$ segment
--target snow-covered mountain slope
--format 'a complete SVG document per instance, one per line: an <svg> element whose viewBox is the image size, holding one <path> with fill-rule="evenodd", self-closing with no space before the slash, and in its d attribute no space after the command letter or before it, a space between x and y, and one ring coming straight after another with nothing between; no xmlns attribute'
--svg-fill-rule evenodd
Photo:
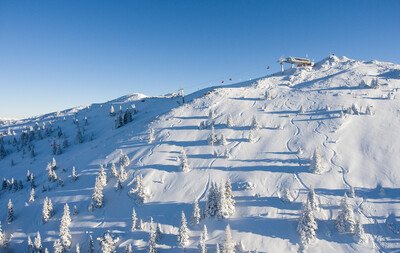
<svg viewBox="0 0 400 253"><path fill-rule="evenodd" d="M53 242L57 237L64 203L77 207L78 214L72 216L71 229L73 244L80 243L82 249L86 251L88 234L98 237L108 231L119 239L118 250L122 252L126 244L133 243L135 252L146 252L150 218L161 225L163 236L158 245L159 252L179 252L176 239L182 210L190 218L194 201L198 199L202 209L212 182L221 183L231 179L237 208L233 216L226 219L204 218L199 225L190 225L190 240L186 251L196 252L203 224L207 225L209 233L207 244L209 251L214 252L216 243L223 243L225 226L230 224L235 242L242 242L245 251L272 252L298 252L300 240L296 229L303 205L310 187L314 187L320 207L316 214L318 227L317 240L308 247L307 252L392 252L399 250L400 174L398 168L400 148L400 135L395 127L400 125L398 91L400 87L400 65L376 61L362 62L342 57L330 57L318 63L311 69L294 69L266 77L238 84L205 89L187 96L183 105L180 97L148 97L138 94L130 95L102 104L95 104L14 122L4 123L0 130L4 134L3 141L7 154L0 162L0 174L3 178L22 180L24 188L16 191L4 189L0 191L1 220L4 231L11 237L9 249L21 253L26 247L27 236L40 231L44 247L52 248ZM131 164L125 168L129 175L121 190L115 190L116 178L110 178L104 190L104 208L88 210L99 164L104 164L109 174L111 162L118 163L122 152L128 155ZM368 239L365 243L357 243L350 234L339 234L334 225L344 193L350 193L352 188L355 196L348 199L354 210L356 220L362 223ZM114 117L109 116L110 107L124 111L134 104L137 111L132 122L115 129ZM129 193L136 175L142 175L149 199L143 204L137 204ZM226 146L208 144L211 127L199 128L201 122L209 120L209 110L213 111L217 136L224 135L227 140ZM64 187L48 181L46 165L54 156L57 161L57 173L64 183ZM46 196L52 200L55 207L55 215L44 225L41 216L43 201ZM319 174L310 172L310 158L316 148L322 156L323 171ZM34 136L24 147L19 143L22 129L42 129L42 137ZM130 232L132 207L146 223L145 229ZM30 183L26 181L27 169L34 173L36 186L36 201L29 202ZM190 172L181 172L178 158L182 149L186 150ZM14 203L15 220L8 225L6 208L9 198ZM52 154L52 144L62 145L66 138L70 144L57 155ZM74 165L80 177L75 182L69 176ZM154 129L155 141L148 143L148 129ZM253 117L259 122L260 129L250 130ZM77 128L82 131L84 142L76 142ZM378 80L379 87L373 89L367 86ZM232 116L233 126L226 125L228 115ZM33 147L35 155L31 155L29 146ZM389 215L392 224L385 221ZM270 98L264 98L267 90ZM249 141L250 131L254 138ZM228 150L230 157L223 155ZM43 187L50 190L42 192Z"/></svg>

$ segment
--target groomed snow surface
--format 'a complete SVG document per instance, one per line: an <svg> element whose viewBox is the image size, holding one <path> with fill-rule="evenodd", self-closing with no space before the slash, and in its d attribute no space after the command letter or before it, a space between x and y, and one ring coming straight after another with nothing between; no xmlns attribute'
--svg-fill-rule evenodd
<svg viewBox="0 0 400 253"><path fill-rule="evenodd" d="M3 252L26 252L28 235L33 239L39 230L43 246L53 253L53 241L59 238L60 221L65 203L69 205L71 212L72 253L79 242L82 253L87 251L89 234L95 239L96 252L100 252L100 245L96 239L108 231L117 241L117 252L125 252L125 246L132 243L134 252L147 252L150 218L161 226L162 236L156 247L159 252L180 252L177 236L183 210L189 222L190 237L185 252L199 252L198 245L204 224L208 227L207 252L215 252L216 243L224 244L226 225L230 225L234 242L243 244L245 252L298 252L300 243L297 227L310 186L314 188L319 207L315 214L318 227L315 241L307 247L306 252L400 252L400 172L399 168L400 140L400 103L397 94L400 83L400 65L376 61L364 62L333 56L318 63L311 69L293 69L248 82L205 89L186 96L184 105L180 96L147 97L139 94L130 95L102 104L95 104L22 120L4 121L0 126L7 155L0 162L0 178L22 180L23 189L0 190L0 217L2 228L9 240L8 249L3 248ZM224 183L229 178L231 182L236 206L235 214L225 219L203 218L198 225L190 225L194 201L198 199L202 212L211 183ZM363 225L367 240L359 244L352 234L340 234L334 225L345 192L349 195L349 203L354 212L355 219ZM90 210L92 192L101 163L106 168L108 181L104 189L104 207ZM125 168L128 175L120 190L116 190L117 179L111 177L111 163L119 164L121 154L126 154L131 162ZM137 203L129 192L135 185L134 178L141 174L148 198L143 204ZM122 112L129 108L134 112L132 121L119 128L115 128L115 117L109 114L112 105L117 116L121 106ZM45 196L52 200L55 214L44 224L42 220L42 210ZM222 133L227 141L226 145L211 145L207 140L212 130L208 125L212 119L218 139ZM64 184L49 181L46 166L54 157L57 163L56 173ZM29 131L29 127L42 129L42 137L35 136L23 146L20 141L22 131ZM311 158L316 148L321 155L322 170L318 175L310 170ZM26 180L27 170L35 174L36 198L29 203L30 183ZM132 207L144 222L144 228L131 232ZM182 173L179 158L183 148L186 153L190 170ZM7 205L10 198L14 205L14 221L7 223ZM54 155L52 144L62 145L66 138L69 145ZM71 176L72 166L76 168L78 178L75 182ZM154 129L154 141L148 143L149 130ZM253 118L259 123L259 129L251 129ZM82 135L82 143L76 139L78 127ZM226 124L228 115L232 116L232 127ZM368 87L377 82L378 88ZM46 134L44 129L54 129ZM78 214L73 214L74 205Z"/></svg>

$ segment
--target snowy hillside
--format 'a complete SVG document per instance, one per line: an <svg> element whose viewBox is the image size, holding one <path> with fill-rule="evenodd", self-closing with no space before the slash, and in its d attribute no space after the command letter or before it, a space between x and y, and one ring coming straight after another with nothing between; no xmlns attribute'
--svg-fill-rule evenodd
<svg viewBox="0 0 400 253"><path fill-rule="evenodd" d="M52 253L54 241L60 238L60 223L65 203L69 205L72 221L67 224L72 236L71 252L75 252L75 245L79 244L82 252L88 252L90 234L94 240L95 252L101 252L98 239L108 232L114 238L117 252L125 252L126 247L131 244L134 252L148 252L148 243L158 223L161 233L156 247L158 252L180 252L179 237L182 210L188 220L189 238L184 247L187 252L198 252L203 226L207 225L208 235L205 244L209 252L216 252L216 244L225 245L224 251L230 253L224 230L229 223L237 252L297 252L303 246L309 252L395 252L400 250L400 172L398 168L400 149L400 132L396 130L400 123L400 104L397 93L400 86L400 65L378 61L364 62L333 56L319 62L311 69L293 69L266 77L238 84L207 88L185 97L185 104L179 96L146 97L140 94L132 94L101 104L93 104L23 120L5 121L0 124L0 176L5 179L0 195L0 219L7 246L0 249L6 252L28 252L28 236L33 240L40 231L43 252L46 247ZM221 195L221 190L215 190L214 184L223 184L230 179L234 201L222 216L210 217L205 210L210 210L211 195ZM104 195L103 203L93 198L94 185L102 185L103 176L98 177L101 164L107 173L107 183L96 190ZM42 208L46 196L53 202L54 210L48 221L43 222ZM337 217L343 215L343 205L352 228L341 234ZM200 224L192 224L193 205L197 199L201 210ZM144 223L132 231L132 208ZM316 205L307 209L307 194L314 188ZM309 231L301 237L297 230L301 220ZM12 201L14 214L10 216L6 206ZM312 240L315 227L309 217L316 219L316 239ZM32 183L35 188L35 197L30 199ZM340 204L346 193L349 197L346 204ZM119 174L113 176L112 167L113 162ZM57 166L48 165L54 157ZM76 171L76 179L72 176L73 166ZM110 115L110 107L114 108L114 114Z"/></svg>

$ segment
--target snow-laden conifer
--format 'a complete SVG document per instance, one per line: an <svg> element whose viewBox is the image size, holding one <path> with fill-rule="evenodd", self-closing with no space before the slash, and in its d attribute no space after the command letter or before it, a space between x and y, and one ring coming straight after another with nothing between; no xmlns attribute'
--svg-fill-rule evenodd
<svg viewBox="0 0 400 253"><path fill-rule="evenodd" d="M235 242L233 240L231 230L229 225L227 225L225 231L225 240L223 246L223 252L226 253L235 253Z"/></svg>
<svg viewBox="0 0 400 253"><path fill-rule="evenodd" d="M315 241L316 237L316 231L318 227L315 218L314 212L310 205L310 204L307 200L307 202L304 206L298 225L297 230L300 236L301 245L305 248L306 246Z"/></svg>
<svg viewBox="0 0 400 253"><path fill-rule="evenodd" d="M179 159L180 161L180 168L182 172L186 172L190 171L190 168L187 157L186 152L184 149L182 149L180 155Z"/></svg>
<svg viewBox="0 0 400 253"><path fill-rule="evenodd" d="M206 238L204 234L203 235L203 231L200 235L200 240L198 246L198 247L200 251L200 253L207 253L206 240Z"/></svg>
<svg viewBox="0 0 400 253"><path fill-rule="evenodd" d="M74 181L75 181L79 178L78 177L75 166L72 167L71 175L71 179Z"/></svg>
<svg viewBox="0 0 400 253"><path fill-rule="evenodd" d="M201 211L199 207L198 200L196 199L193 205L192 222L193 225L196 225L200 223L201 215Z"/></svg>
<svg viewBox="0 0 400 253"><path fill-rule="evenodd" d="M159 242L160 241L162 237L162 233L161 226L159 223L157 223L155 231L156 235L156 242Z"/></svg>
<svg viewBox="0 0 400 253"><path fill-rule="evenodd" d="M118 179L122 182L124 182L128 177L128 175L126 171L124 166L120 166L120 169L118 175Z"/></svg>
<svg viewBox="0 0 400 253"><path fill-rule="evenodd" d="M69 227L71 223L70 211L69 208L68 204L65 204L63 214L61 218L60 229L60 236L61 244L64 250L68 250L70 248L72 241L72 236L71 236Z"/></svg>
<svg viewBox="0 0 400 253"><path fill-rule="evenodd" d="M80 253L81 252L79 243L78 242L75 246L75 253Z"/></svg>
<svg viewBox="0 0 400 253"><path fill-rule="evenodd" d="M88 246L88 253L93 253L95 252L94 241L92 235L89 235Z"/></svg>
<svg viewBox="0 0 400 253"><path fill-rule="evenodd" d="M135 179L135 187L130 190L129 194L135 199L138 204L142 204L143 203L148 199L148 195L145 188L143 179L141 175L137 175Z"/></svg>
<svg viewBox="0 0 400 253"><path fill-rule="evenodd" d="M205 208L204 212L206 217L212 217L216 215L217 215L218 209L218 204L219 196L218 187L216 183L214 182L212 182L210 188L208 192L207 199L205 204Z"/></svg>
<svg viewBox="0 0 400 253"><path fill-rule="evenodd" d="M0 249L6 246L7 242L6 236L2 228L1 223L0 221Z"/></svg>
<svg viewBox="0 0 400 253"><path fill-rule="evenodd" d="M120 166L128 166L130 164L130 160L128 156L126 155L128 154L126 154L121 151L121 155L119 160Z"/></svg>
<svg viewBox="0 0 400 253"><path fill-rule="evenodd" d="M98 176L97 176L102 185L102 186L106 186L107 182L107 175L105 169L103 165L100 165L100 169L98 173Z"/></svg>
<svg viewBox="0 0 400 253"><path fill-rule="evenodd" d="M46 196L43 203L42 214L42 219L45 224L52 216L53 214L53 206L51 200L47 197Z"/></svg>
<svg viewBox="0 0 400 253"><path fill-rule="evenodd" d="M361 244L367 241L367 237L364 231L363 225L362 224L360 220L358 222L357 220L355 227L354 238L357 243Z"/></svg>
<svg viewBox="0 0 400 253"><path fill-rule="evenodd" d="M100 178L99 179L99 175L96 179L95 184L92 195L92 199L91 206L94 208L101 208L103 205L103 185Z"/></svg>
<svg viewBox="0 0 400 253"><path fill-rule="evenodd" d="M135 231L137 229L138 223L137 225L138 220L135 208L132 208L131 223L131 231Z"/></svg>
<svg viewBox="0 0 400 253"><path fill-rule="evenodd" d="M133 253L133 250L132 245L130 242L129 244L125 246L125 253Z"/></svg>
<svg viewBox="0 0 400 253"><path fill-rule="evenodd" d="M346 193L341 201L341 209L336 219L336 227L339 233L354 233L356 224L353 209L348 200L348 198Z"/></svg>
<svg viewBox="0 0 400 253"><path fill-rule="evenodd" d="M320 153L318 149L315 149L311 160L310 169L312 173L318 174L322 173L323 169L322 160Z"/></svg>
<svg viewBox="0 0 400 253"><path fill-rule="evenodd" d="M102 253L116 253L116 245L118 241L118 238L114 239L112 237L109 233L107 233L102 237L100 237L96 239L100 242L101 250Z"/></svg>
<svg viewBox="0 0 400 253"><path fill-rule="evenodd" d="M224 146L228 145L228 141L226 139L224 134L222 133L221 133L219 141L220 144Z"/></svg>
<svg viewBox="0 0 400 253"><path fill-rule="evenodd" d="M208 138L208 141L209 145L213 146L217 143L218 139L217 138L217 134L215 132L214 126L212 126L211 129L210 134Z"/></svg>
<svg viewBox="0 0 400 253"><path fill-rule="evenodd" d="M156 245L157 238L156 231L153 225L153 223L151 220L150 225L150 235L148 243L148 253L157 253L157 248L156 250L157 244Z"/></svg>
<svg viewBox="0 0 400 253"><path fill-rule="evenodd" d="M318 205L315 192L314 188L311 186L309 191L307 195L307 200L310 205L311 209L314 211L316 211L318 209Z"/></svg>
<svg viewBox="0 0 400 253"><path fill-rule="evenodd" d="M251 129L256 130L260 129L261 127L256 117L254 116L253 116L251 125Z"/></svg>
<svg viewBox="0 0 400 253"><path fill-rule="evenodd" d="M234 126L233 120L231 114L228 114L227 118L227 122L226 123L227 127L231 128L232 127Z"/></svg>
<svg viewBox="0 0 400 253"><path fill-rule="evenodd" d="M113 105L110 106L110 111L109 112L110 116L115 116L115 109Z"/></svg>
<svg viewBox="0 0 400 253"><path fill-rule="evenodd" d="M120 175L119 174L116 167L115 163L112 163L111 166L111 170L110 168L111 172L111 176L115 178L116 178Z"/></svg>
<svg viewBox="0 0 400 253"><path fill-rule="evenodd" d="M33 187L30 192L30 194L28 202L34 202L35 198L36 198L35 194L35 190Z"/></svg>
<svg viewBox="0 0 400 253"><path fill-rule="evenodd" d="M149 144L153 143L155 139L154 130L153 128L150 128L148 138L148 142Z"/></svg>
<svg viewBox="0 0 400 253"><path fill-rule="evenodd" d="M202 232L204 236L205 240L208 240L208 230L206 225L204 223L203 227L203 231Z"/></svg>
<svg viewBox="0 0 400 253"><path fill-rule="evenodd" d="M226 203L225 203L228 216L232 216L235 212L235 202L232 189L231 182L229 178L228 178L225 183L225 187L224 190Z"/></svg>
<svg viewBox="0 0 400 253"><path fill-rule="evenodd" d="M189 230L187 225L187 221L184 212L182 212L181 216L181 220L179 229L178 234L178 245L183 248L189 243Z"/></svg>
<svg viewBox="0 0 400 253"><path fill-rule="evenodd" d="M38 253L41 252L42 252L42 243L41 236L39 232L38 231L34 239L33 245L34 251Z"/></svg>
<svg viewBox="0 0 400 253"><path fill-rule="evenodd" d="M9 224L13 222L14 220L14 206L11 200L12 199L9 199L7 207L7 221Z"/></svg>
<svg viewBox="0 0 400 253"><path fill-rule="evenodd" d="M60 239L56 239L54 242L53 247L53 252L56 253L64 253L65 251L62 244Z"/></svg>

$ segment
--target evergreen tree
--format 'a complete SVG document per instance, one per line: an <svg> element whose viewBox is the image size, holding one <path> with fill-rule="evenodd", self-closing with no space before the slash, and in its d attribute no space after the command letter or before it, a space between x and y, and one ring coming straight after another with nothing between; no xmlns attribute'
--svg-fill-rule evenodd
<svg viewBox="0 0 400 253"><path fill-rule="evenodd" d="M225 239L223 247L223 252L226 253L234 253L235 251L235 243L232 238L231 230L229 225L227 225L225 231Z"/></svg>
<svg viewBox="0 0 400 253"><path fill-rule="evenodd" d="M103 185L100 178L99 179L99 175L96 179L95 186L92 195L92 204L91 202L92 207L97 208L101 208L103 205Z"/></svg>
<svg viewBox="0 0 400 253"><path fill-rule="evenodd" d="M261 126L260 125L255 116L253 116L251 125L251 129L256 130L260 129Z"/></svg>
<svg viewBox="0 0 400 253"><path fill-rule="evenodd" d="M352 208L348 201L348 198L346 194L345 194L341 202L341 209L336 220L336 227L339 233L354 233L355 229L356 221L355 223L354 213Z"/></svg>
<svg viewBox="0 0 400 253"><path fill-rule="evenodd" d="M53 247L54 253L64 253L65 251L62 244L60 239L58 239L54 241Z"/></svg>
<svg viewBox="0 0 400 253"><path fill-rule="evenodd" d="M75 166L72 167L71 177L73 181L76 181L78 178L76 171Z"/></svg>
<svg viewBox="0 0 400 253"><path fill-rule="evenodd" d="M271 100L272 99L271 94L269 90L266 90L264 96L265 99L267 100Z"/></svg>
<svg viewBox="0 0 400 253"><path fill-rule="evenodd" d="M115 116L115 110L113 105L111 105L109 113L110 116Z"/></svg>
<svg viewBox="0 0 400 253"><path fill-rule="evenodd" d="M36 237L34 239L33 247L35 252L40 253L42 252L42 246L41 237L39 232L37 232Z"/></svg>
<svg viewBox="0 0 400 253"><path fill-rule="evenodd" d="M200 223L201 215L201 211L199 207L198 200L196 199L194 203L193 209L192 220L192 224L195 225L199 224Z"/></svg>
<svg viewBox="0 0 400 253"><path fill-rule="evenodd" d="M9 224L13 222L14 220L14 207L12 202L10 198L8 204L7 209L8 207L7 221Z"/></svg>
<svg viewBox="0 0 400 253"><path fill-rule="evenodd" d="M209 134L208 141L209 145L213 146L217 143L218 139L217 141L217 136L215 132L214 126L212 126L211 129L210 136Z"/></svg>
<svg viewBox="0 0 400 253"><path fill-rule="evenodd" d="M61 244L64 250L68 250L69 249L71 245L71 241L72 237L71 236L69 227L71 223L71 220L69 208L68 204L65 204L64 209L64 211L61 219L60 228L60 236Z"/></svg>
<svg viewBox="0 0 400 253"><path fill-rule="evenodd" d="M312 173L318 174L322 173L323 168L322 165L322 159L318 149L315 149L313 156L311 160L311 163L310 168Z"/></svg>
<svg viewBox="0 0 400 253"><path fill-rule="evenodd" d="M111 235L108 233L107 233L102 237L98 238L98 239L100 242L101 248L101 252L104 253L116 253L116 244L118 241L118 239L113 239Z"/></svg>
<svg viewBox="0 0 400 253"><path fill-rule="evenodd" d="M51 201L47 196L44 200L42 212L42 219L44 223L46 222L52 217L53 213L53 206Z"/></svg>
<svg viewBox="0 0 400 253"><path fill-rule="evenodd" d="M355 226L354 239L355 239L357 243L361 244L367 241L367 238L362 224L361 221L357 221Z"/></svg>
<svg viewBox="0 0 400 253"><path fill-rule="evenodd" d="M299 232L301 244L304 247L316 240L316 231L318 227L315 218L313 210L311 207L309 202L307 202L304 207L303 212L300 218L297 230Z"/></svg>
<svg viewBox="0 0 400 253"><path fill-rule="evenodd" d="M227 200L226 196L225 189L224 185L221 184L218 189L217 194L217 216L220 220L221 219L229 217L228 201Z"/></svg>
<svg viewBox="0 0 400 253"><path fill-rule="evenodd" d="M200 253L207 253L206 240L206 238L204 234L203 235L203 231L200 236L200 239L198 247L200 251Z"/></svg>
<svg viewBox="0 0 400 253"><path fill-rule="evenodd" d="M112 163L111 166L111 176L115 178L118 178L119 174L116 167L115 163Z"/></svg>
<svg viewBox="0 0 400 253"><path fill-rule="evenodd" d="M225 189L226 207L228 214L228 216L232 216L235 212L235 202L232 189L231 182L229 177L225 183Z"/></svg>
<svg viewBox="0 0 400 253"><path fill-rule="evenodd" d="M6 236L3 230L2 231L1 221L0 224L0 249L6 246L7 245L7 241Z"/></svg>
<svg viewBox="0 0 400 253"><path fill-rule="evenodd" d="M121 182L123 182L127 179L128 175L126 171L124 166L121 166L119 171L118 178Z"/></svg>
<svg viewBox="0 0 400 253"><path fill-rule="evenodd" d="M157 237L155 229L153 227L153 223L151 220L150 227L150 235L148 243L148 253L157 253L156 246Z"/></svg>
<svg viewBox="0 0 400 253"><path fill-rule="evenodd" d="M231 156L229 149L226 147L224 151L224 157L228 159L232 157Z"/></svg>
<svg viewBox="0 0 400 253"><path fill-rule="evenodd" d="M27 244L28 248L27 246L28 251L30 251L30 253L33 249L33 243L31 238L28 234L27 240Z"/></svg>
<svg viewBox="0 0 400 253"><path fill-rule="evenodd" d="M220 253L220 246L218 242L216 245L216 249L215 253Z"/></svg>
<svg viewBox="0 0 400 253"><path fill-rule="evenodd" d="M159 242L160 241L162 236L161 225L158 223L156 227L156 231L155 229L156 235L156 242Z"/></svg>
<svg viewBox="0 0 400 253"><path fill-rule="evenodd" d="M75 247L75 253L80 253L81 252L79 243L77 243Z"/></svg>
<svg viewBox="0 0 400 253"><path fill-rule="evenodd" d="M94 243L92 235L89 235L88 251L88 253L93 253L95 252Z"/></svg>
<svg viewBox="0 0 400 253"><path fill-rule="evenodd" d="M229 127L230 128L234 126L233 121L231 114L228 114L227 119L227 124L226 122L227 127Z"/></svg>
<svg viewBox="0 0 400 253"><path fill-rule="evenodd" d="M217 183L212 182L208 193L207 198L205 205L205 210L204 210L206 218L207 217L212 217L216 215L217 215L218 207L218 186L215 184Z"/></svg>
<svg viewBox="0 0 400 253"><path fill-rule="evenodd" d="M30 192L30 196L28 202L34 202L35 198L36 198L35 195L35 190L33 187Z"/></svg>
<svg viewBox="0 0 400 253"><path fill-rule="evenodd" d="M107 182L107 175L105 169L103 165L100 165L100 169L99 172L98 177L102 185L102 186L106 186Z"/></svg>
<svg viewBox="0 0 400 253"><path fill-rule="evenodd" d="M178 245L183 248L188 244L189 240L189 230L187 226L187 223L186 218L184 212L182 212L180 226L178 233Z"/></svg>
<svg viewBox="0 0 400 253"><path fill-rule="evenodd" d="M318 208L318 206L315 192L313 187L311 186L309 191L307 195L307 200L310 205L311 209L314 211L316 211Z"/></svg>
<svg viewBox="0 0 400 253"><path fill-rule="evenodd" d="M224 146L228 145L228 143L223 133L221 133L219 143L220 141L220 144Z"/></svg>
<svg viewBox="0 0 400 253"><path fill-rule="evenodd" d="M119 160L120 166L128 166L130 164L130 160L128 156L124 153L121 150L121 156Z"/></svg>
<svg viewBox="0 0 400 253"><path fill-rule="evenodd" d="M189 166L187 157L186 153L184 149L182 149L180 155L180 167L182 172L186 172L190 171L190 166Z"/></svg>
<svg viewBox="0 0 400 253"><path fill-rule="evenodd" d="M135 184L136 182L135 188L132 188L129 193L135 198L137 203L140 204L144 203L147 199L147 197L146 190L144 185L143 178L139 175L137 175L135 179Z"/></svg>
<svg viewBox="0 0 400 253"><path fill-rule="evenodd" d="M154 129L152 128L151 127L149 131L148 142L149 144L153 143L155 139L154 133Z"/></svg>
<svg viewBox="0 0 400 253"><path fill-rule="evenodd" d="M204 236L205 240L208 240L208 230L206 225L204 223L203 227L203 231L202 232Z"/></svg>
<svg viewBox="0 0 400 253"><path fill-rule="evenodd" d="M125 251L125 253L133 253L132 245L130 242L127 246L126 244Z"/></svg>
<svg viewBox="0 0 400 253"><path fill-rule="evenodd" d="M131 222L132 221L131 227L131 231L135 231L137 227L137 222L138 220L137 215L134 207L132 210Z"/></svg>

